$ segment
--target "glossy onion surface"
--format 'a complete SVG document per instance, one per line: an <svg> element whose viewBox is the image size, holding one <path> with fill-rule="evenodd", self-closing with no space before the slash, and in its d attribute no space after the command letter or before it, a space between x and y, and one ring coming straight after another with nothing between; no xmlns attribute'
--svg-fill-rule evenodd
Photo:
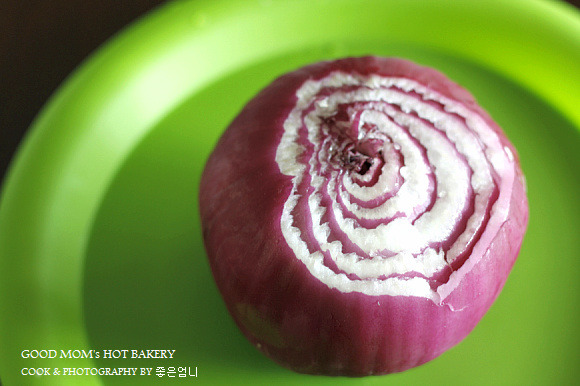
<svg viewBox="0 0 580 386"><path fill-rule="evenodd" d="M248 103L222 136L207 163L200 186L200 208L205 245L214 277L231 315L247 338L274 361L301 373L360 376L402 371L429 361L462 340L473 329L500 292L519 251L528 219L525 184L515 150L503 133L468 92L438 72L402 59L363 57L316 63L278 78Z"/></svg>

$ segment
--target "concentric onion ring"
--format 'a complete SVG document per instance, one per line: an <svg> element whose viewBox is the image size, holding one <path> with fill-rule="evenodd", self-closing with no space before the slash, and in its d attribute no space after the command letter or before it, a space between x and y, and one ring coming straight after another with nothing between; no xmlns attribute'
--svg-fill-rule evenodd
<svg viewBox="0 0 580 386"><path fill-rule="evenodd" d="M513 155L509 147L502 145L497 133L478 115L457 102L429 89L415 81L401 77L357 76L340 72L334 72L323 79L307 81L297 92L298 102L284 123L284 133L277 150L276 160L282 173L293 177L293 187L281 218L281 229L288 244L313 275L330 287L345 292L355 291L370 295L409 295L427 297L439 303L441 297L436 290L462 263L484 231L493 238L507 218L514 178ZM300 224L294 224L296 213L311 214L306 226L312 232L302 233Z"/></svg>
<svg viewBox="0 0 580 386"><path fill-rule="evenodd" d="M523 176L513 148L501 130L477 104L471 95L438 72L401 59L366 57L318 63L282 76L254 98L227 129L206 165L200 191L200 207L206 247L213 273L231 314L247 337L269 356L296 371L327 374L365 375L401 371L432 359L465 337L497 297L517 256L527 224L528 210Z"/></svg>

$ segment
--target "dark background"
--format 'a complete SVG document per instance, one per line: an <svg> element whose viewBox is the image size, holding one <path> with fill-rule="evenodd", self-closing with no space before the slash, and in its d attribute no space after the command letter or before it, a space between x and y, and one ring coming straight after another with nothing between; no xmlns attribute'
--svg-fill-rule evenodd
<svg viewBox="0 0 580 386"><path fill-rule="evenodd" d="M32 121L49 97L68 75L92 52L113 35L130 23L164 2L163 0L0 0L0 184L17 147ZM572 4L580 8L580 0L568 0Z"/></svg>
<svg viewBox="0 0 580 386"><path fill-rule="evenodd" d="M164 2L163 0L0 0L0 183L19 143L36 115L50 96L73 70L91 53L124 27Z"/></svg>

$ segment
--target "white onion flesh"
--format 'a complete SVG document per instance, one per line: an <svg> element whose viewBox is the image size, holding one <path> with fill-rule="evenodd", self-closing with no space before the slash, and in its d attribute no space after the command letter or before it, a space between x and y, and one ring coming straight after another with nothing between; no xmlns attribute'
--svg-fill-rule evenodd
<svg viewBox="0 0 580 386"><path fill-rule="evenodd" d="M336 72L321 80L307 81L297 92L298 102L284 123L284 134L277 149L276 160L282 173L293 177L293 189L285 204L280 226L285 238L297 257L307 266L311 274L330 287L345 292L357 291L369 295L405 295L425 297L439 303L442 299L436 290L430 289L428 278L451 263L468 247L482 223L491 222L485 231L492 238L506 219L514 176L512 154L502 146L496 133L476 113L412 80L394 77L371 76L365 77ZM389 154L394 150L403 158L405 166L396 170L388 161L376 172L380 175L378 183L368 187L357 184L358 175L344 170L329 153L331 148L339 148L351 139L338 140L330 135L324 120L332 118L341 104L364 104L357 123L358 139L377 138L384 144L383 154ZM293 223L293 213L300 201L307 201L316 245L310 245L300 237L301 232ZM471 198L476 202L466 228L448 250L429 246L449 239ZM493 216L495 221L489 221L487 208L495 186L491 173L497 174L507 189L501 190ZM378 206L362 208L350 198L367 201L378 200L394 191L397 174L404 181L395 193ZM436 182L436 199L429 210L416 213L416 209L429 203L429 174L434 175ZM346 239L360 247L362 253L344 253L341 239ZM324 265L322 252L327 252L342 272L337 273ZM337 226L333 227L322 219L322 214L331 212ZM366 228L358 219L380 220L381 224ZM332 206L322 206L320 196L330 197ZM365 124L372 125L373 131L362 132ZM402 276L412 272L420 274L412 279ZM352 120L343 124L346 132L352 124ZM426 101L438 102L442 108L435 107ZM357 275L357 280L348 279L348 274ZM421 148L427 153L425 160Z"/></svg>

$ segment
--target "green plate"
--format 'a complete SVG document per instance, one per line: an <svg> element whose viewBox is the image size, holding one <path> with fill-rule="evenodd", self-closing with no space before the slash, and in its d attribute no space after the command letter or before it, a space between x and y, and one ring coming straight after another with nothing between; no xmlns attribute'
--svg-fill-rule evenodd
<svg viewBox="0 0 580 386"><path fill-rule="evenodd" d="M580 180L580 15L575 9L558 2L520 0L506 1L395 1L377 0L229 1L172 1L137 23L101 49L70 78L41 113L14 162L3 189L0 213L0 375L4 384L155 384L191 381L200 384L432 384L571 384L580 378L579 274ZM202 242L197 206L197 189L204 162L221 132L249 98L277 76L302 65L324 59L365 54L403 57L437 68L470 90L502 126L519 151L528 184L531 219L522 251L502 294L474 331L460 344L429 364L400 374L359 379L317 377L294 374L265 358L241 336L227 313L211 277ZM116 368L153 368L150 376L62 375L63 368ZM176 349L172 359L103 358L108 349L113 357L134 349ZM172 378L155 376L158 367L197 370L198 377ZM23 350L55 350L57 358L22 358ZM58 368L61 375L39 376L21 375L31 368ZM78 358L60 358L62 350Z"/></svg>

